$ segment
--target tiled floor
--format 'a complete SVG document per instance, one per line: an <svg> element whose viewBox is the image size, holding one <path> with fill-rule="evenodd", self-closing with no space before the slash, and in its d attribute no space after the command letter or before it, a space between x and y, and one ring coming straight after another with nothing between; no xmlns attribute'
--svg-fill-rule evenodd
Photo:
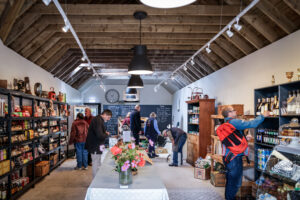
<svg viewBox="0 0 300 200"><path fill-rule="evenodd" d="M92 172L91 167L86 171L73 171L76 161L75 159L70 159L66 161L58 168L45 178L32 189L25 193L20 199L23 200L84 200L87 189L92 180ZM175 168L168 167L165 160L157 159L156 158L154 167L156 167L159 174L168 190L170 200L179 200L183 199L188 200L210 200L208 199L214 200L223 199L224 188L216 188L209 183L209 181L203 181L193 178L193 168L186 164L183 166Z"/></svg>

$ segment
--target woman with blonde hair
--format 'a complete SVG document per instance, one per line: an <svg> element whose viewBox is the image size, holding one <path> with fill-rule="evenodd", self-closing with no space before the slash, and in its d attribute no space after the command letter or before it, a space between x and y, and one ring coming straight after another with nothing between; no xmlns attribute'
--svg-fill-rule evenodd
<svg viewBox="0 0 300 200"><path fill-rule="evenodd" d="M144 129L145 136L147 137L149 141L148 154L150 158L153 158L158 156L155 153L155 143L157 139L157 136L161 134L160 129L159 131L158 124L156 118L156 113L152 112L150 115L150 117L146 122Z"/></svg>

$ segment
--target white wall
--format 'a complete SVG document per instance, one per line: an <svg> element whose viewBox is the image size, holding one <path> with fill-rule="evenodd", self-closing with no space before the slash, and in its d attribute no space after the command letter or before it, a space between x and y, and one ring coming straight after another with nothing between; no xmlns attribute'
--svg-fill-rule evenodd
<svg viewBox="0 0 300 200"><path fill-rule="evenodd" d="M54 87L57 94L60 91L67 94L67 102L71 104L78 104L82 102L81 93L77 90L73 88L57 78L53 78L53 75L48 72L25 58L21 56L12 50L3 45L2 41L0 39L0 79L8 80L8 83L12 83L14 78L20 79L24 79L24 77L28 76L30 80L31 90L34 94L34 84L39 81L42 85L43 90L48 91L50 90L50 87Z"/></svg>
<svg viewBox="0 0 300 200"><path fill-rule="evenodd" d="M161 87L156 94L154 91L154 86L156 85L145 85L143 89L139 89L140 91L140 100L139 104L146 105L172 105L172 95L168 91ZM106 101L105 97L105 93L99 85L95 84L93 84L93 85L85 89L82 93L83 98L83 102L87 103L90 102L95 102L103 104L110 104ZM126 86L127 85L105 85L106 91L110 89L115 89L119 92L121 101L123 98L123 91L125 90Z"/></svg>
<svg viewBox="0 0 300 200"><path fill-rule="evenodd" d="M183 129L186 130L187 119L187 106L185 102L190 94L190 89L186 88L197 86L203 88L205 94L208 94L210 98L216 98L216 103L227 104L244 104L244 109L246 114L254 114L254 89L257 88L270 86L272 75L275 75L276 84L279 84L287 82L285 72L290 71L294 72L293 80L297 80L297 75L295 75L297 68L300 68L300 31L298 31L241 59L210 75L201 79L194 83L176 92L173 97L173 103L174 125L179 121ZM180 98L180 112L177 111L177 104Z"/></svg>

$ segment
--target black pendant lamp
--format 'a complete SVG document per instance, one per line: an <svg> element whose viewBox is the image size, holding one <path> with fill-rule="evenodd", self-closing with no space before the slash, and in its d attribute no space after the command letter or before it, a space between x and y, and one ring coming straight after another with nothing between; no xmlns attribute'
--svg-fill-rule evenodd
<svg viewBox="0 0 300 200"><path fill-rule="evenodd" d="M130 95L134 94L137 94L137 89L135 88L127 88L126 90L126 94L132 94Z"/></svg>
<svg viewBox="0 0 300 200"><path fill-rule="evenodd" d="M141 20L146 18L147 17L147 13L146 12L138 11L139 12L135 12L134 15L135 18L140 20L140 45L135 45L134 49L133 47L134 52L134 56L131 61L128 67L128 73L131 74L139 75L142 74L151 74L153 73L152 66L146 54L147 53L147 49L146 45L141 45Z"/></svg>
<svg viewBox="0 0 300 200"><path fill-rule="evenodd" d="M140 76L141 75L131 75L131 76L128 83L127 87L130 88L142 88L144 87L143 82Z"/></svg>

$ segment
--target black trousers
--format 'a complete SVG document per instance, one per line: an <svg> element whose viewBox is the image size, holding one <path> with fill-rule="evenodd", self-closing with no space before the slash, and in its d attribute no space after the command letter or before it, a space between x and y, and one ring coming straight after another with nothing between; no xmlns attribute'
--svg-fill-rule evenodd
<svg viewBox="0 0 300 200"><path fill-rule="evenodd" d="M91 154L89 152L88 154L88 164L91 164L92 162Z"/></svg>
<svg viewBox="0 0 300 200"><path fill-rule="evenodd" d="M139 145L140 139L140 137L139 133L133 133L133 137L135 138L135 144L138 145Z"/></svg>

